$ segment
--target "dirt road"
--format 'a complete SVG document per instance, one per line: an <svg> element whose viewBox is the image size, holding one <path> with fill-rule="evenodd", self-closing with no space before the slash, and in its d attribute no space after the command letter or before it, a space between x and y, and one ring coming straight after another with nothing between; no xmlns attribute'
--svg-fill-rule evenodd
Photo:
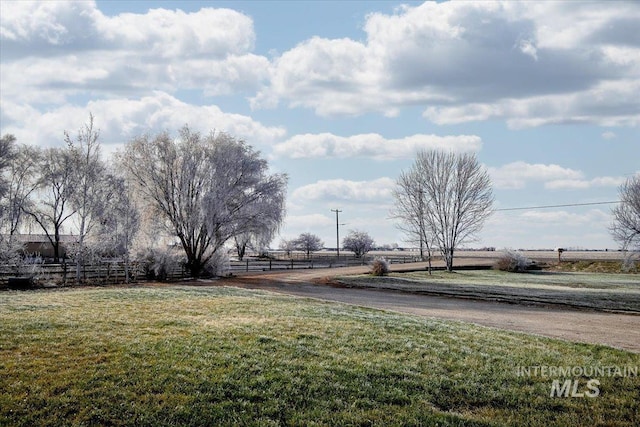
<svg viewBox="0 0 640 427"><path fill-rule="evenodd" d="M321 284L332 276L364 273L369 267L351 267L330 270L304 270L248 274L221 281L217 284L246 288L267 290L280 293L413 314L423 316L469 322L497 328L534 334L573 341L606 345L640 353L640 316L552 307L526 306L499 302L483 301L367 289L342 288Z"/></svg>

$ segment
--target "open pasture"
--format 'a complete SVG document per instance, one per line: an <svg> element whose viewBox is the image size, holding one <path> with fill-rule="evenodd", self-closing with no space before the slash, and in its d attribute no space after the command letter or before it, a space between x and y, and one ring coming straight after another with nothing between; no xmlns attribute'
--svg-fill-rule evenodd
<svg viewBox="0 0 640 427"><path fill-rule="evenodd" d="M152 286L128 288L90 288L52 291L0 292L0 425L135 425L139 426L200 425L522 425L534 426L631 425L639 419L640 379L636 376L599 376L597 397L550 397L553 381L566 379L548 375L521 375L522 368L539 366L628 367L640 366L640 355L603 346L579 344L477 326L240 289L196 286ZM587 378L575 378L583 392Z"/></svg>

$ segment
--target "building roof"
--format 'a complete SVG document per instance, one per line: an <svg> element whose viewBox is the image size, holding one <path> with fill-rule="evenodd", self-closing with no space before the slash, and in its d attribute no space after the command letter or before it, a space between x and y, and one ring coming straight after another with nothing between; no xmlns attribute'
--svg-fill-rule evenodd
<svg viewBox="0 0 640 427"><path fill-rule="evenodd" d="M49 243L48 237L44 234L17 234L13 236L18 242L27 243ZM78 236L74 235L62 234L60 236L60 242L65 243L75 243Z"/></svg>

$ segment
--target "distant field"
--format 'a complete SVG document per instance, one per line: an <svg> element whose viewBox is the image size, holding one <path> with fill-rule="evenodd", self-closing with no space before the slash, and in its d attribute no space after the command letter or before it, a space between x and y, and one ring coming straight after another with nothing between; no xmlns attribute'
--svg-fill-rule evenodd
<svg viewBox="0 0 640 427"><path fill-rule="evenodd" d="M591 260L599 260L620 261L623 256L622 252L616 251L566 251L561 254L561 259L568 261ZM520 252L527 257L533 260L548 261L558 261L558 253L555 251L547 251L525 250ZM462 250L456 252L456 257L467 258L497 258L501 256L501 251L468 251Z"/></svg>
<svg viewBox="0 0 640 427"><path fill-rule="evenodd" d="M392 273L387 276L375 277L368 274L364 275L342 276L338 278L339 282L352 286L382 289L392 289L410 292L522 303L552 304L613 311L640 313L640 275L634 274L554 272L540 271L525 273L511 273L494 270L484 270L458 271L453 273L435 272L431 275L423 271Z"/></svg>
<svg viewBox="0 0 640 427"><path fill-rule="evenodd" d="M0 292L0 425L22 426L45 425L134 425L138 426L215 425L348 425L535 426L632 425L639 419L640 379L636 376L598 375L597 397L550 397L554 381L578 381L579 392L594 391L586 388L587 376L521 375L523 367L639 367L640 355L603 346L579 344L476 326L234 288L174 286L126 288L87 288L64 291Z"/></svg>

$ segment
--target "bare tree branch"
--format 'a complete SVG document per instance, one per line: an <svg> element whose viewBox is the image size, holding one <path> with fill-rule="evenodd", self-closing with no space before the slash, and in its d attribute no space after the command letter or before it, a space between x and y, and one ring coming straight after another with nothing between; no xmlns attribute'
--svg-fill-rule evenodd
<svg viewBox="0 0 640 427"><path fill-rule="evenodd" d="M423 242L430 248L430 242L435 242L445 261L447 270L452 271L454 252L462 243L470 241L481 229L485 221L491 213L493 199L491 182L487 172L483 169L474 154L457 154L438 151L421 151L418 155L414 164L408 172L403 172L397 181L397 185L394 195L396 199L396 207L392 215L400 221L400 227L410 234L418 237L418 241Z"/></svg>

